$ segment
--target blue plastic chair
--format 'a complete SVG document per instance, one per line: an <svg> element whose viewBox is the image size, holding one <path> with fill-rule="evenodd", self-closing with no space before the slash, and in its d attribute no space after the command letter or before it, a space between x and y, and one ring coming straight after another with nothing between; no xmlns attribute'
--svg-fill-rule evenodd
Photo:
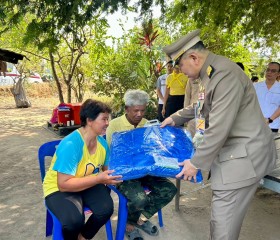
<svg viewBox="0 0 280 240"><path fill-rule="evenodd" d="M56 140L49 142L45 143L41 146L40 147L38 151L38 157L42 183L45 176L45 157L52 157L54 154L56 150L56 146L60 143L61 140ZM62 229L61 223L59 221L53 213L47 208L46 213L46 237L47 237L52 235L54 240L63 240ZM107 239L109 240L113 240L113 236L112 231L111 222L110 220L105 224L106 229ZM86 213L92 212L86 207L84 207L85 214Z"/></svg>
<svg viewBox="0 0 280 240"><path fill-rule="evenodd" d="M127 201L126 197L123 195L122 194L115 186L109 185L109 188L113 190L118 196L119 197L119 201L118 220L116 233L115 240L123 240L125 235L126 229L127 218L128 214ZM158 216L159 226L162 227L163 227L163 221L161 208L158 212Z"/></svg>

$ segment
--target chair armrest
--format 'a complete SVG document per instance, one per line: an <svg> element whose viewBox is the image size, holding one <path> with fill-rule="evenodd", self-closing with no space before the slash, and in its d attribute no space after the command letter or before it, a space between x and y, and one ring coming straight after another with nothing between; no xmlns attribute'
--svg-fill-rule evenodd
<svg viewBox="0 0 280 240"><path fill-rule="evenodd" d="M121 195L123 197L122 193L113 185L107 185L107 187L108 187L113 191L120 197Z"/></svg>

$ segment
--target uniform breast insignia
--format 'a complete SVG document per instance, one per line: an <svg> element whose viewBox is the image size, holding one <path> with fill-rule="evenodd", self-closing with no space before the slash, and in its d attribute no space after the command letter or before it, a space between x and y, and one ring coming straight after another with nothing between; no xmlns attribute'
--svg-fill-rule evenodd
<svg viewBox="0 0 280 240"><path fill-rule="evenodd" d="M200 83L199 88L198 100L204 100L205 98L205 90L204 86Z"/></svg>
<svg viewBox="0 0 280 240"><path fill-rule="evenodd" d="M215 70L210 64L209 66L208 66L206 71L209 78L209 80L212 76Z"/></svg>

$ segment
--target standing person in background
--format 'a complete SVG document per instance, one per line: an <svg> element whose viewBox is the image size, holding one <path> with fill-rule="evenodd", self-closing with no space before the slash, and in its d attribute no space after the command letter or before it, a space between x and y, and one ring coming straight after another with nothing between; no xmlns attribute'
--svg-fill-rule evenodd
<svg viewBox="0 0 280 240"><path fill-rule="evenodd" d="M167 73L160 76L157 80L157 87L158 105L158 119L161 123L164 119L162 115L162 112L164 100L166 85L166 80L168 75L172 73L173 69L173 61L171 60L169 61L168 61L166 65Z"/></svg>
<svg viewBox="0 0 280 240"><path fill-rule="evenodd" d="M265 81L254 84L260 106L264 117L266 122L269 126L272 132L277 133L279 129L280 125L280 118L279 120L280 112L280 84L277 80L277 78L280 74L280 64L277 62L270 62L265 72Z"/></svg>
<svg viewBox="0 0 280 240"><path fill-rule="evenodd" d="M168 76L166 80L166 89L164 98L164 102L162 112L163 117L169 117L170 115L183 108L184 104L185 89L188 81L188 77L184 74L180 72L180 69L178 65L175 65L174 68L173 73Z"/></svg>
<svg viewBox="0 0 280 240"><path fill-rule="evenodd" d="M200 79L197 79L189 78L188 82L186 86L184 104L184 108L197 103L198 99L200 82ZM184 125L186 126L188 131L191 133L192 137L195 135L196 129L196 123L195 119L193 119L191 120Z"/></svg>
<svg viewBox="0 0 280 240"><path fill-rule="evenodd" d="M60 142L54 155L49 169L47 172L43 182L43 188L46 206L58 219L62 226L63 239L68 240L79 240L92 239L103 225L108 221L113 213L113 201L110 195L110 191L106 185L121 183L123 181L117 180L123 176L109 176L113 171L108 169L109 149L105 139L99 135L104 135L109 123L109 115L112 111L105 103L89 99L82 104L80 113L81 127L67 136ZM92 212L85 224L85 215L83 209L86 205Z"/></svg>
<svg viewBox="0 0 280 240"><path fill-rule="evenodd" d="M184 36L173 44L164 48L164 52L172 59L178 63L182 72L192 78L201 78L198 98L200 102L199 111L200 120L204 121L204 132L201 144L197 147L192 159L187 159L179 165L184 167L176 177L195 182L198 169L207 171L211 170L211 187L213 192L212 197L210 228L210 240L238 240L243 220L261 179L275 168L277 153L272 133L264 121L254 88L250 80L242 70L236 64L225 57L217 55L206 49L199 36L201 30L196 30ZM191 106L177 112L164 120L161 127L168 125L180 125L194 118L194 110Z"/></svg>

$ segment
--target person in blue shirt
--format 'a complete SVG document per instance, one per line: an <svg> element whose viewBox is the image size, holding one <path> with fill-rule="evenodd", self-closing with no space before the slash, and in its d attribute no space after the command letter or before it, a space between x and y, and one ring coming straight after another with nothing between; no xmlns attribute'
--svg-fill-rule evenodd
<svg viewBox="0 0 280 240"><path fill-rule="evenodd" d="M164 119L163 115L162 117L162 112L164 100L165 93L166 87L166 80L169 74L171 74L173 71L173 61L171 60L167 62L166 66L167 72L159 77L157 80L157 88L158 104L158 119L161 123Z"/></svg>
<svg viewBox="0 0 280 240"><path fill-rule="evenodd" d="M277 62L270 62L267 67L265 74L265 81L259 82L254 84L255 89L262 112L266 122L269 126L272 132L276 135L278 133L280 126L280 84L277 80L277 78L280 74L280 64Z"/></svg>
<svg viewBox="0 0 280 240"><path fill-rule="evenodd" d="M51 212L57 217L62 226L63 236L65 240L77 240L92 239L103 225L108 221L113 213L113 201L110 195L110 192L106 185L121 183L123 181L117 180L123 176L109 176L114 171L108 170L109 149L105 139L101 135L105 135L109 122L109 115L112 111L105 103L89 99L82 104L80 113L81 127L73 132L62 140L58 146L44 180L43 187L46 205ZM93 212L85 224L85 217L83 209L85 205Z"/></svg>

